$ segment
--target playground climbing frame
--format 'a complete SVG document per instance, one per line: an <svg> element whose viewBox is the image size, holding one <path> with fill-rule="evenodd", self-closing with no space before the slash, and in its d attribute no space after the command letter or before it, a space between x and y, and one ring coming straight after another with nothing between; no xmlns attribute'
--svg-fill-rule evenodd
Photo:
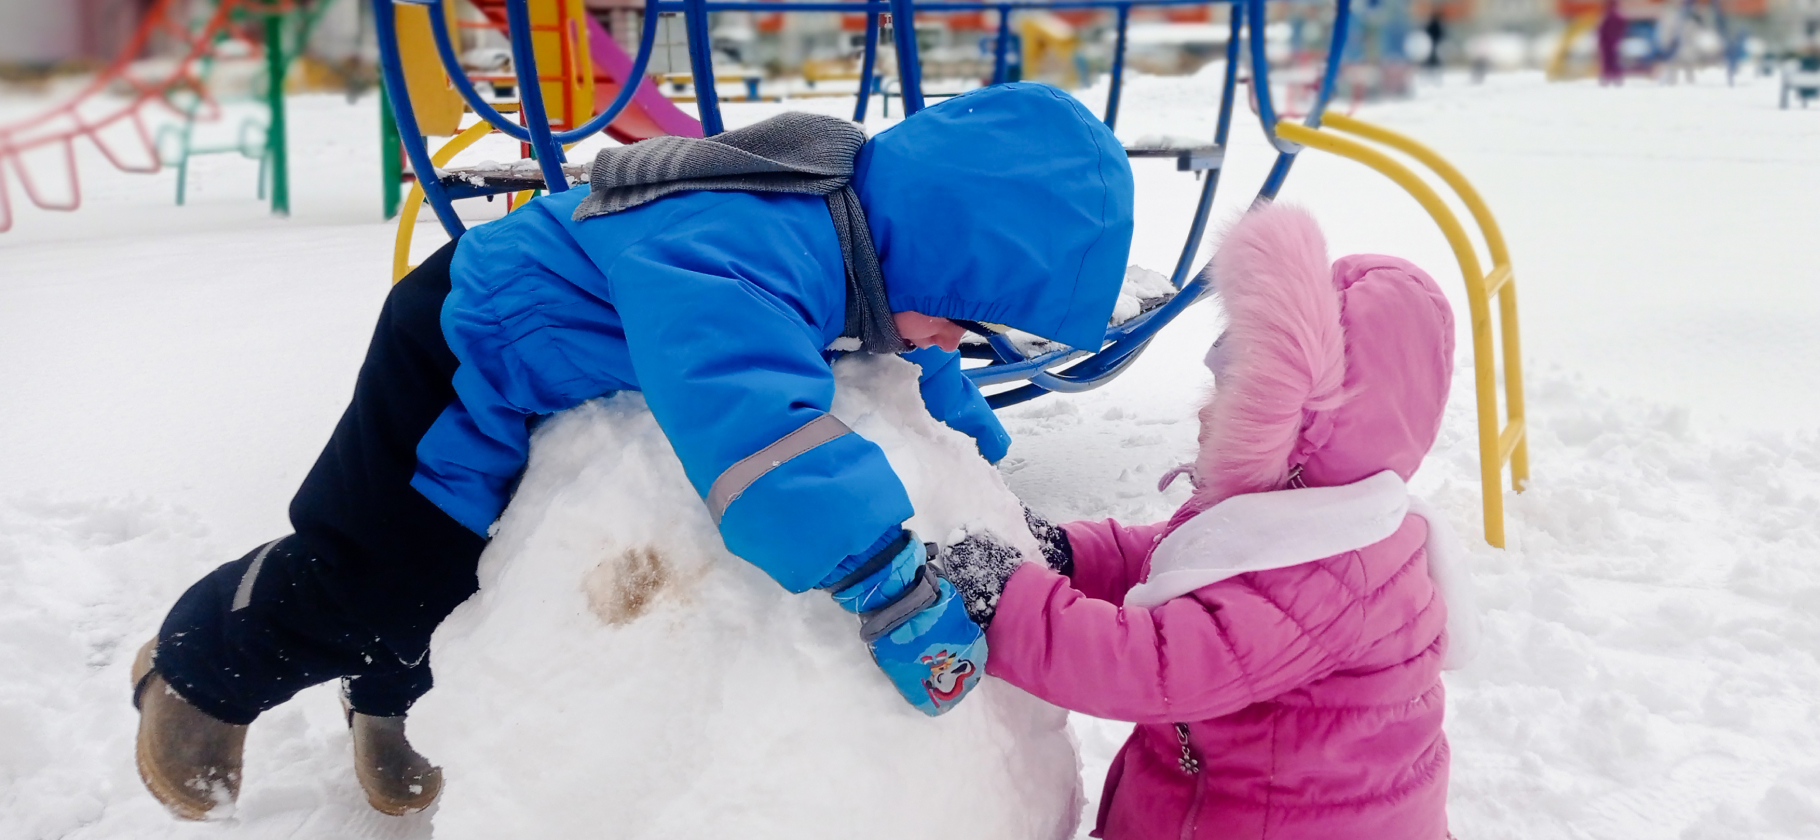
<svg viewBox="0 0 1820 840"><path fill-rule="evenodd" d="M1328 113L1350 22L1350 0L1338 0L1327 61L1312 107L1300 123L1280 121L1271 96L1264 26L1245 23L1267 21L1265 0L1232 0L1226 65L1215 135L1207 148L1127 148L1131 157L1176 157L1179 169L1195 172L1204 182L1191 228L1171 280L1178 292L1160 305L1108 330L1099 348L1058 347L1028 354L999 334L969 347L968 356L985 363L966 372L980 387L1011 386L987 396L995 409L1057 391L1076 392L1098 387L1130 367L1159 330L1211 289L1209 269L1193 271L1223 166L1241 65L1249 58L1250 81L1260 126L1278 156L1255 201L1274 201L1301 151L1314 147L1364 162L1409 191L1438 222L1462 266L1471 308L1486 540L1503 546L1502 468L1510 463L1513 487L1521 491L1528 469L1513 269L1501 234L1481 198L1460 173L1437 154L1409 138L1342 115ZM500 184L440 169L459 149L495 129L527 144L551 193L569 189L563 147L602 129L626 107L649 63L658 15L681 12L688 30L692 78L715 80L707 15L722 11L763 12L806 11L860 13L868 17L864 77L875 67L882 15L889 14L904 113L911 116L926 105L912 21L917 11L973 11L980 4L906 0L767 2L763 0L645 0L645 30L619 96L584 125L554 132L541 92L526 0L503 0L521 94L517 123L482 101L467 81L443 34L436 45L451 82L481 119L432 157L412 112L390 11L393 3L423 5L438 15L444 0L372 0L379 24L382 69L405 150L417 172L435 175L418 180L424 197L451 238L466 229L452 208L452 201L524 189L522 179ZM989 4L1001 13L993 81L1002 79L1010 15L1023 8L1104 8L1116 11L1121 37L1132 6L1185 5L1199 0L1057 0L1051 3L1019 1ZM1486 241L1492 268L1484 271L1463 225L1431 186L1411 169L1361 139L1402 152L1427 167L1463 200ZM709 137L724 130L715 85L695 86L702 132ZM1114 57L1105 122L1116 124L1124 66L1122 54ZM1498 412L1498 358L1494 330L1501 335L1506 424ZM863 118L872 85L861 82L855 117ZM1499 302L1500 318L1494 328L1489 303ZM403 266L403 229L394 271Z"/></svg>

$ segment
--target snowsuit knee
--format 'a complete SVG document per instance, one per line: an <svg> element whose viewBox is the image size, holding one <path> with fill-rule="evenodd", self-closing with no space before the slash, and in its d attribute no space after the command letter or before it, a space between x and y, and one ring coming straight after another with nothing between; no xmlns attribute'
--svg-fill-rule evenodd
<svg viewBox="0 0 1820 840"><path fill-rule="evenodd" d="M349 677L349 701L359 712L381 716L401 714L431 686L427 657L429 637L442 618L476 589L475 569L486 540L452 519L411 488L416 443L454 397L449 381L458 363L441 335L440 312L450 289L449 266L457 246L450 242L394 286L383 307L347 409L289 506L294 533L261 547L207 575L180 598L161 627L157 666L176 689L205 712L230 723L246 723L305 687L338 677Z"/></svg>
<svg viewBox="0 0 1820 840"><path fill-rule="evenodd" d="M616 391L641 391L731 551L795 592L839 581L837 571L888 542L914 510L883 452L829 414L850 299L842 242L823 197L721 188L679 192L604 216L576 218L588 188L543 197L466 234L451 250L439 322L441 343L400 340L397 368L372 367L374 388L392 388L392 375L434 380L406 386L398 398L355 400L321 463L335 465L321 482L313 472L292 510L327 616L345 616L405 664L421 663L434 625L473 588L474 561L526 465L533 426L542 418ZM1072 346L1098 348L1119 290L1132 233L1132 180L1123 149L1107 128L1072 97L1042 84L1013 84L984 89L930 107L862 144L850 179L875 250L889 310L1009 326ZM921 394L932 415L974 438L989 461L1003 456L1009 439L953 353L932 348L904 354L922 367ZM227 661L233 638L202 642L191 636L172 684L224 697L228 688L200 680L203 662ZM305 678L256 676L237 695L245 708L270 708ZM208 608L178 607L235 629L248 617L220 607L228 588L224 579L190 593ZM264 664L238 673L271 674L289 667L280 649L249 645ZM410 291L399 291L387 311L423 308ZM311 620L289 613L259 619L273 625ZM366 656L344 645L343 664Z"/></svg>

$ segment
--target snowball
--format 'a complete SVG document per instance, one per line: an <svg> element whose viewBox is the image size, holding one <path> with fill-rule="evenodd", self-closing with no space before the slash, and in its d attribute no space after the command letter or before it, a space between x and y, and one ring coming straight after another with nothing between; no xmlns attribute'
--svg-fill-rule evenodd
<svg viewBox="0 0 1820 840"><path fill-rule="evenodd" d="M1063 838L1075 831L1081 799L1078 758L1061 711L990 677L956 709L929 719L902 700L871 661L857 635L857 621L821 593L791 594L727 550L641 396L625 393L573 409L541 425L534 438L529 469L480 566L481 590L439 628L432 648L438 686L412 712L412 741L445 769L446 789L434 817L436 837L776 838ZM1017 500L967 437L934 421L921 405L915 367L901 359L854 356L837 363L834 414L884 449L917 506L910 525L923 540L948 543L973 530L990 530L1032 557L1038 556Z"/></svg>

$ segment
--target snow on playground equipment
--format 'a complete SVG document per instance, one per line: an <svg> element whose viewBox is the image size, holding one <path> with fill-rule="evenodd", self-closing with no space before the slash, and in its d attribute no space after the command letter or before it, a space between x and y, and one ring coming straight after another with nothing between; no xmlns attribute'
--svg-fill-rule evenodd
<svg viewBox="0 0 1820 840"><path fill-rule="evenodd" d="M1496 546L1504 545L1501 482L1503 464L1511 463L1513 485L1520 491L1528 473L1515 298L1510 262L1500 233L1478 194L1450 164L1412 140L1352 118L1327 115L1350 25L1350 0L1338 2L1326 62L1315 101L1302 125L1279 121L1271 95L1264 25L1246 26L1245 21L1267 21L1265 0L1233 0L1221 100L1213 140L1208 146L1162 143L1127 149L1129 156L1174 158L1178 169L1205 176L1188 235L1168 282L1175 293L1147 302L1140 314L1111 326L1097 349L1021 343L1009 336L991 332L962 347L964 355L983 363L966 373L981 388L1007 387L987 396L994 409L1012 405L1052 392L1083 392L1104 384L1131 366L1160 329L1209 292L1212 282L1207 270L1193 271L1219 181L1232 118L1245 31L1259 119L1278 156L1256 199L1273 201L1305 145L1367 162L1413 194L1438 222L1461 264L1472 310L1486 540ZM437 177L420 179L423 194L451 238L465 231L451 202L538 186L558 193L581 181L581 166L565 164L562 148L612 123L632 99L628 87L586 124L564 131L554 131L534 79L542 56L530 48L527 0L503 0L522 91L518 125L481 100L461 73L445 34L438 36L438 51L459 92L482 119L432 156L414 119L389 11L394 2L426 5L437 15L444 0L374 0L383 72L408 154L418 172L437 172ZM642 78L652 50L657 16L667 11L684 14L693 78L714 78L707 14L718 11L862 13L868 18L861 79L874 75L881 13L890 14L904 112L913 115L926 104L913 23L915 11L978 11L982 4L904 0L769 2L765 0L645 0L644 30L626 78ZM1193 5L1204 0L1019 0L986 5L1000 14L991 81L1004 82L1015 11L1112 8L1117 14L1117 29L1104 122L1116 125L1131 7ZM1466 202L1490 249L1491 270L1484 273L1460 222L1422 179L1381 152L1335 134L1333 128L1398 149L1428 166ZM528 144L532 159L519 165L482 170L439 170L457 151L494 129ZM1499 421L1490 298L1499 298L1508 425ZM722 132L723 122L713 84L696 89L702 131L709 136ZM861 84L856 97L855 120L864 118L872 86ZM402 225L395 268L403 270L408 235Z"/></svg>
<svg viewBox="0 0 1820 840"><path fill-rule="evenodd" d="M146 124L146 110L160 107L185 120L217 118L220 109L196 69L212 53L233 21L263 16L267 43L281 43L282 17L302 7L292 0L221 0L202 25L191 31L180 20L180 0L156 0L120 54L79 91L59 105L24 120L0 126L0 233L10 230L13 221L6 172L9 164L27 198L41 209L71 211L81 207L81 190L74 143L79 139L88 139L116 168L126 172L156 174L163 166L156 141ZM282 84L271 84L268 103L272 108L266 143L273 213L283 215L289 211ZM155 35L162 33L187 46L168 71L154 81L137 78L131 68ZM25 156L37 150L57 151L68 194L61 198L43 192ZM106 138L119 133L126 129L139 155L124 155ZM267 50L267 71L282 79L283 50ZM133 92L124 103L109 102L108 89L122 84ZM178 107L171 99L174 91L187 91L196 98L189 109Z"/></svg>

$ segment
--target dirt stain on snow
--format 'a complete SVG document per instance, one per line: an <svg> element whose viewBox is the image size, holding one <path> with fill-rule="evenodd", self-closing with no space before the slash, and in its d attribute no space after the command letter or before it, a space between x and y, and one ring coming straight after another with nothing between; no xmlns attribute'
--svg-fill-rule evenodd
<svg viewBox="0 0 1820 840"><path fill-rule="evenodd" d="M582 581L591 610L604 622L612 626L623 626L643 616L675 578L671 564L663 553L654 548L646 546L628 549L617 557L602 562Z"/></svg>

